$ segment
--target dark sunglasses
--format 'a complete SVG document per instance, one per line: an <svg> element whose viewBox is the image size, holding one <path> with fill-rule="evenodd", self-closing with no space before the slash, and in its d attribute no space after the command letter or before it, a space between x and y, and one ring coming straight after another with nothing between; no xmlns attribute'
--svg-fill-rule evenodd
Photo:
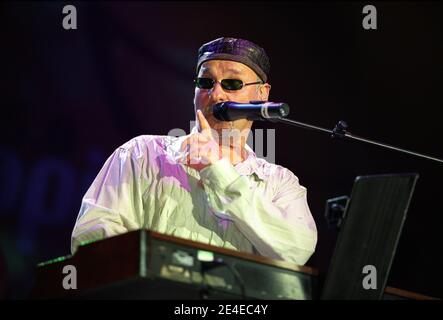
<svg viewBox="0 0 443 320"><path fill-rule="evenodd" d="M248 83L243 83L243 81L238 79L224 79L220 81L222 88L226 90L239 90L243 88L245 86L258 84L262 84L264 82L260 81ZM194 81L196 85L199 89L209 89L213 88L216 82L214 79L209 78L205 78L199 77L194 80Z"/></svg>

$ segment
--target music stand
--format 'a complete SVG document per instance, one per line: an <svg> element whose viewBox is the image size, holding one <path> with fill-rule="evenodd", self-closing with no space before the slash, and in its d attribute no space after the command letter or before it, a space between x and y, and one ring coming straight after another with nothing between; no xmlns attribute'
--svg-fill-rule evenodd
<svg viewBox="0 0 443 320"><path fill-rule="evenodd" d="M381 299L385 288L388 277L414 188L419 175L415 173L395 174L364 176L357 177L354 183L350 199L346 207L343 221L340 229L335 248L322 290L320 299Z"/></svg>

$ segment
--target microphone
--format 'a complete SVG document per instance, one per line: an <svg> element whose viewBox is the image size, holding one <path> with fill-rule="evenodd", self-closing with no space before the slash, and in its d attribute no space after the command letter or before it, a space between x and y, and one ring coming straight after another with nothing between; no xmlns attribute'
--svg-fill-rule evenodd
<svg viewBox="0 0 443 320"><path fill-rule="evenodd" d="M238 119L259 120L267 120L282 117L286 117L289 113L289 108L288 104L263 101L251 101L247 103L228 102L217 103L213 107L213 114L218 120L225 121L233 121Z"/></svg>

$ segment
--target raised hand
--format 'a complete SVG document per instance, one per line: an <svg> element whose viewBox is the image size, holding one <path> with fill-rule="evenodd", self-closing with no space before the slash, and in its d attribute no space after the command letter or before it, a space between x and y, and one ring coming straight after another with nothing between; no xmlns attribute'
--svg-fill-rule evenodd
<svg viewBox="0 0 443 320"><path fill-rule="evenodd" d="M209 125L208 121L200 110L197 110L197 113L199 132L191 134L183 141L181 148L184 155L182 161L187 165L199 171L220 159L221 159L221 155L219 145L214 138L214 133Z"/></svg>

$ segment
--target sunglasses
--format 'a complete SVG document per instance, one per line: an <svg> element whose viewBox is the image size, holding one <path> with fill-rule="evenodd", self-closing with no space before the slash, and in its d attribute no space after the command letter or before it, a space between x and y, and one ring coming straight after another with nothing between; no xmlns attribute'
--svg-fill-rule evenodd
<svg viewBox="0 0 443 320"><path fill-rule="evenodd" d="M243 81L238 79L224 79L219 82L224 90L239 90L243 88L245 86L252 85L261 84L264 82L260 81L248 83L243 83ZM208 78L199 77L194 80L194 81L196 85L199 89L209 89L213 88L216 82L214 79Z"/></svg>

